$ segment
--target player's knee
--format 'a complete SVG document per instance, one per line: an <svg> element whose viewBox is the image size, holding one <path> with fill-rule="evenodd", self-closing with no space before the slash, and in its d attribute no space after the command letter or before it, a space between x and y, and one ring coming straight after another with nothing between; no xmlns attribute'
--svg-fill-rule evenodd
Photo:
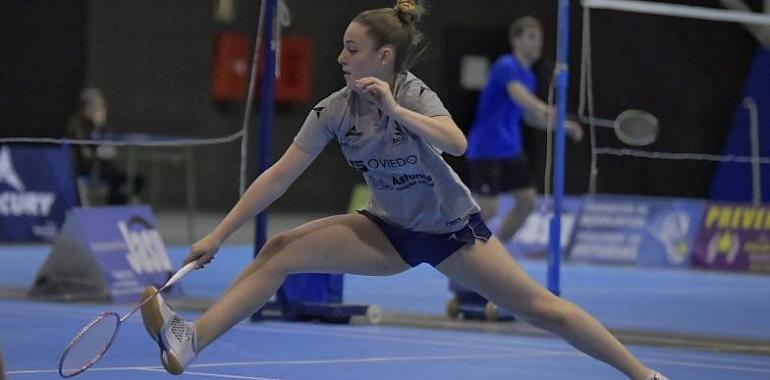
<svg viewBox="0 0 770 380"><path fill-rule="evenodd" d="M538 327L548 330L558 329L566 325L569 319L569 309L565 303L557 298L553 297L544 297L532 301L523 312L522 317L530 323Z"/></svg>
<svg viewBox="0 0 770 380"><path fill-rule="evenodd" d="M290 239L287 235L282 233L274 236L268 239L258 254L254 264L263 267L280 268L280 260L281 252L283 252L290 243Z"/></svg>

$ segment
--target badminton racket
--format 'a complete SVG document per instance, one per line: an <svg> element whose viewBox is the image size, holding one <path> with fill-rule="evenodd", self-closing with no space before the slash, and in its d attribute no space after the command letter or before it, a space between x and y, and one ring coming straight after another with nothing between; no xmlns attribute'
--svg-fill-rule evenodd
<svg viewBox="0 0 770 380"><path fill-rule="evenodd" d="M59 364L59 373L61 377L68 378L81 374L92 366L104 356L114 341L121 324L145 304L161 292L171 286L196 267L197 263L193 261L187 264L172 276L162 287L139 303L130 311L121 318L116 312L105 312L100 314L82 328L66 347L61 356Z"/></svg>

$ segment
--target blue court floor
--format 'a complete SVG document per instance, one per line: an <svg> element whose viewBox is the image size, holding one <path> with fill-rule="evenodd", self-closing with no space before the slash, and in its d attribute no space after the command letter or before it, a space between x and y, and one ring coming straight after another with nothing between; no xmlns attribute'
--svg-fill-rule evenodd
<svg viewBox="0 0 770 380"><path fill-rule="evenodd" d="M609 327L614 329L746 339L766 341L770 346L770 276L675 269L658 269L578 264L565 264L562 268L562 296L580 305ZM429 266L424 265L391 277L344 276L345 301L353 303L377 304L387 311L412 314L442 316L447 302L451 296L446 278ZM252 247L245 245L224 246L215 262L204 270L191 273L181 283L186 296L196 298L216 298L226 289L230 282L252 258ZM50 247L45 245L20 245L16 246L0 246L0 288L7 287L25 289L31 286L37 271L49 253ZM541 283L545 283L546 267L543 261L520 261L526 271ZM185 247L178 246L169 248L169 254L175 264L179 267L187 252Z"/></svg>
<svg viewBox="0 0 770 380"><path fill-rule="evenodd" d="M209 347L182 378L227 379L512 379L623 379L617 371L575 351L560 339L467 331L410 328L391 326L305 324L269 321L258 323L243 322ZM566 264L563 268L562 295L585 308L613 331L634 331L679 340L683 335L750 342L770 353L770 276L679 270L654 270L641 268ZM55 379L59 353L82 325L106 309L126 313L130 305L88 305L0 299L0 343L10 379ZM442 319L449 293L446 279L430 267L424 266L387 278L345 276L345 297L348 302L378 304L387 312ZM770 379L770 356L718 352L719 346L694 349L630 345L631 350L650 366L661 369L673 379ZM88 379L148 379L171 378L160 369L157 349L146 335L136 315L122 327L117 342L99 366L77 378ZM226 246L211 266L188 275L181 284L186 295L195 298L216 298L251 257L250 246ZM51 247L43 245L0 246L0 288L28 289ZM545 265L537 260L521 264L534 277L542 282L545 276ZM186 253L186 247L171 247L169 254L178 265Z"/></svg>
<svg viewBox="0 0 770 380"><path fill-rule="evenodd" d="M238 325L203 352L187 373L177 378L194 379L534 379L622 379L621 375L612 369L577 352L559 340L476 333L413 329L383 326L353 325L327 325L274 322L244 323ZM60 351L82 324L104 309L103 305L78 305L16 301L0 301L0 328L9 379L57 379L56 366ZM728 379L770 379L770 361L767 357L682 351L684 350L631 346L632 351L649 365L663 370L673 379L685 380ZM170 378L158 365L158 350L145 333L139 318L131 318L122 328L115 344L105 358L94 368L78 377L82 379L155 379ZM127 306L107 307L122 312L129 310Z"/></svg>

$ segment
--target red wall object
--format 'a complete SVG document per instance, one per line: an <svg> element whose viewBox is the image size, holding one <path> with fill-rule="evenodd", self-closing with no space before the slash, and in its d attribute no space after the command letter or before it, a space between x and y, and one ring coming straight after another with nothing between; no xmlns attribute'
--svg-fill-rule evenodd
<svg viewBox="0 0 770 380"><path fill-rule="evenodd" d="M245 34L232 31L220 31L215 38L214 56L212 64L211 95L215 101L236 101L243 100L247 89L250 72L251 39Z"/></svg>
<svg viewBox="0 0 770 380"><path fill-rule="evenodd" d="M284 36L281 41L280 76L277 80L276 86L275 101L283 103L296 103L307 102L311 100L312 92L312 81L311 42L310 38L301 36Z"/></svg>
<svg viewBox="0 0 770 380"><path fill-rule="evenodd" d="M243 33L228 31L220 31L216 37L212 70L211 95L215 101L245 101L251 67L251 51L254 41ZM312 43L309 37L291 35L282 37L280 64L280 77L276 80L275 91L275 101L281 103L299 103L311 101L312 92L312 60L311 51ZM263 68L259 67L258 78L262 77Z"/></svg>

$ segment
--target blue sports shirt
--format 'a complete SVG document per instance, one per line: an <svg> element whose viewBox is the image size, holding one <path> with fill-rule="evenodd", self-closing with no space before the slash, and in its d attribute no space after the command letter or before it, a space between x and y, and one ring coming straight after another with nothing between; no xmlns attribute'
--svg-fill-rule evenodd
<svg viewBox="0 0 770 380"><path fill-rule="evenodd" d="M534 94L536 83L535 75L531 70L522 66L511 53L500 57L493 65L485 86L481 92L475 118L468 137L468 148L466 154L467 159L498 159L515 157L522 152L521 121L524 110L511 99L507 91L507 87L511 82L518 81Z"/></svg>

